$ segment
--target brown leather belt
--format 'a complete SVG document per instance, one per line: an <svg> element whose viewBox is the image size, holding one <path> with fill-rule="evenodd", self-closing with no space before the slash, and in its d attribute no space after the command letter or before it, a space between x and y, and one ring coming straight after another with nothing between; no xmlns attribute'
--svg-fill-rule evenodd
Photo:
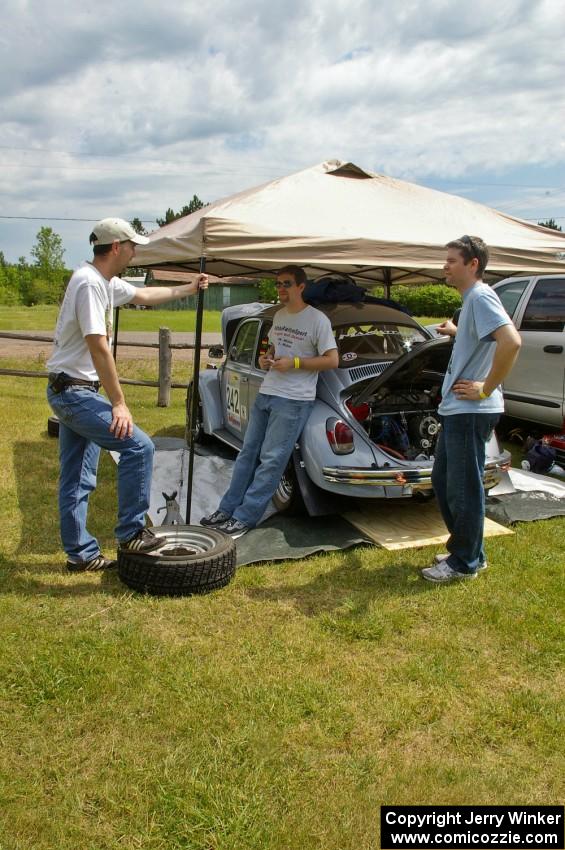
<svg viewBox="0 0 565 850"><path fill-rule="evenodd" d="M53 391L57 393L70 386L82 386L92 388L97 392L100 388L100 382L87 380L73 377L65 374L66 373L49 373L48 378L49 385Z"/></svg>

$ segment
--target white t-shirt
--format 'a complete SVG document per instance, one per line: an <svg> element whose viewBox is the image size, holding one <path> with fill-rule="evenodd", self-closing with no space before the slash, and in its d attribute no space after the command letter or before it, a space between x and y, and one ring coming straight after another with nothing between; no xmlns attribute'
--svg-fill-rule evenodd
<svg viewBox="0 0 565 850"><path fill-rule="evenodd" d="M110 345L112 340L113 308L131 302L136 294L136 287L116 277L108 281L90 262L85 262L73 274L68 284L58 318L54 336L54 350L47 364L48 371L53 373L64 372L70 376L96 382L98 377L84 336L91 334L105 335Z"/></svg>
<svg viewBox="0 0 565 850"><path fill-rule="evenodd" d="M274 357L297 357L306 359L321 355L330 350L337 348L330 321L324 313L310 306L297 313L290 313L286 307L282 307L275 315L269 334L269 341L274 347ZM306 401L315 399L318 373L301 369L281 373L271 370L267 372L260 389L261 393L286 398Z"/></svg>

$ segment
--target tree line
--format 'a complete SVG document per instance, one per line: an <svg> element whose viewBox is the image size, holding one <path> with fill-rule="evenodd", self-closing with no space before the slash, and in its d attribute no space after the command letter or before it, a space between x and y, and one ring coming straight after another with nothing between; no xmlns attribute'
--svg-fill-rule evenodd
<svg viewBox="0 0 565 850"><path fill-rule="evenodd" d="M38 304L59 304L73 270L66 267L64 256L65 252L61 236L50 227L41 227L36 236L36 240L30 252L31 262L24 256L20 256L17 263L7 263L4 254L0 249L0 304L12 306L20 305L31 306ZM170 208L166 212L163 218L157 218L156 223L160 227L206 206L195 194L190 202L177 212ZM135 216L130 223L137 232L145 235L147 231L139 218Z"/></svg>

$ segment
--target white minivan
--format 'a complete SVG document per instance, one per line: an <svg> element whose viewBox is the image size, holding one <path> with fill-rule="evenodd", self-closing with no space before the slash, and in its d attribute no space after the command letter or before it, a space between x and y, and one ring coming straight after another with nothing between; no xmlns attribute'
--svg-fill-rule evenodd
<svg viewBox="0 0 565 850"><path fill-rule="evenodd" d="M521 335L522 345L517 363L504 383L505 410L508 415L545 425L557 429L563 428L565 407L565 272L561 275L524 275L505 279L493 285L505 308Z"/></svg>

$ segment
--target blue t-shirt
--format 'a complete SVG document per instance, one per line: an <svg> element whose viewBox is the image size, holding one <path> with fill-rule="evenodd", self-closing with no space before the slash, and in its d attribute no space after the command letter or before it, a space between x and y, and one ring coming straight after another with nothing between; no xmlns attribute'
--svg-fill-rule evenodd
<svg viewBox="0 0 565 850"><path fill-rule="evenodd" d="M442 401L437 411L442 415L449 415L469 413L492 413L503 412L504 408L502 390L499 385L488 398L477 400L458 399L451 389L458 380L484 381L491 369L496 343L492 335L499 327L512 323L495 291L480 280L463 294L463 303L452 353L442 388Z"/></svg>

